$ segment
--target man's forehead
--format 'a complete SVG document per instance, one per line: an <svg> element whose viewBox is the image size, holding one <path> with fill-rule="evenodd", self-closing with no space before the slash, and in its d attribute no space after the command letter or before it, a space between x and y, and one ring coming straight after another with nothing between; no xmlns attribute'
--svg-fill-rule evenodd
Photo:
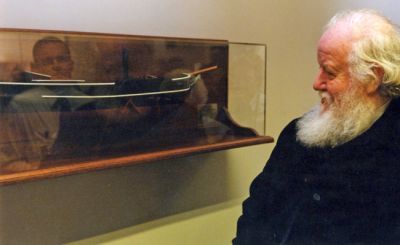
<svg viewBox="0 0 400 245"><path fill-rule="evenodd" d="M34 55L39 57L41 56L54 54L58 54L63 53L61 54L69 53L68 49L65 44L58 42L49 42L38 47Z"/></svg>
<svg viewBox="0 0 400 245"><path fill-rule="evenodd" d="M326 55L338 58L343 58L347 57L351 47L352 41L353 43L352 35L351 31L349 27L343 24L337 24L324 32L319 41L318 46L318 56L322 55Z"/></svg>
<svg viewBox="0 0 400 245"><path fill-rule="evenodd" d="M343 22L340 22L332 26L324 32L320 39L320 43L321 42L329 44L347 44L352 42L353 38L353 32L351 27L347 23Z"/></svg>

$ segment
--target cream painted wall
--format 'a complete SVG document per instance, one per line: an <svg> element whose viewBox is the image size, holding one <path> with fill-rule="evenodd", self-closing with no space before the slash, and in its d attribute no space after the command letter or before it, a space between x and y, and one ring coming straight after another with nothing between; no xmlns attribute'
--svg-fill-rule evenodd
<svg viewBox="0 0 400 245"><path fill-rule="evenodd" d="M261 145L148 164L0 187L0 244L57 244L69 242L80 244L228 244L235 234L235 223L240 213L240 202L247 196L250 182L263 167L273 145ZM71 0L65 1L43 0L0 0L0 27L49 29L148 35L226 39L231 41L265 43L268 47L267 82L267 133L275 137L292 118L299 116L317 101L311 86L316 70L315 47L322 27L332 14L341 9L370 7L380 9L400 24L400 17L396 14L400 4L395 0L368 1L356 0L351 1L287 0L204 0L200 1L168 0Z"/></svg>

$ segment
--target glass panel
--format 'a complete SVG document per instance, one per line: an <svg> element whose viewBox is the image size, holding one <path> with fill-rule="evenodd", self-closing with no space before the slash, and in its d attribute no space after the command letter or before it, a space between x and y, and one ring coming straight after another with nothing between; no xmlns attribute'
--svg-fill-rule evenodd
<svg viewBox="0 0 400 245"><path fill-rule="evenodd" d="M252 129L264 135L265 98L265 47L261 45L229 44L224 41L132 36L35 31L2 30L0 34L0 174L15 173L129 155L142 154L183 147L204 145L257 136ZM233 112L233 118L250 129L239 127L229 114L227 108ZM231 84L228 91L228 52Z"/></svg>
<svg viewBox="0 0 400 245"><path fill-rule="evenodd" d="M229 91L228 95L229 101L229 110L233 118L242 126L253 128L260 134L265 136L265 132L266 88L266 46L262 44L234 43L229 43Z"/></svg>

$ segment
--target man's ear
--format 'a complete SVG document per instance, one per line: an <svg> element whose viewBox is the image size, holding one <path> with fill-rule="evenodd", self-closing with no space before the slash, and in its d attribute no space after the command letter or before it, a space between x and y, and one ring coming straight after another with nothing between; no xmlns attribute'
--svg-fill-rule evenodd
<svg viewBox="0 0 400 245"><path fill-rule="evenodd" d="M375 75L375 79L371 80L368 84L367 83L366 90L368 94L373 94L377 92L383 80L384 75L384 71L382 67L377 66L377 67L372 68L373 71Z"/></svg>

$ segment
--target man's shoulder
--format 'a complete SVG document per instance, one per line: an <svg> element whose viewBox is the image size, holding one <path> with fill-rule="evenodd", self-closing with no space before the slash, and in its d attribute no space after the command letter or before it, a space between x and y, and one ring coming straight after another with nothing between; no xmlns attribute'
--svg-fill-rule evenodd
<svg viewBox="0 0 400 245"><path fill-rule="evenodd" d="M294 135L296 134L297 128L297 123L300 118L296 118L292 120L283 128L283 129L281 133L281 135L287 134Z"/></svg>
<svg viewBox="0 0 400 245"><path fill-rule="evenodd" d="M289 142L293 143L296 142L297 123L297 121L301 118L295 118L286 125L280 133L278 139L277 143L280 143L285 142L285 143Z"/></svg>
<svg viewBox="0 0 400 245"><path fill-rule="evenodd" d="M397 99L393 99L386 111L385 114L389 114L388 115L386 120L390 120L390 123L395 131L400 132L400 98L395 98Z"/></svg>
<svg viewBox="0 0 400 245"><path fill-rule="evenodd" d="M400 145L400 99L393 99L390 103L383 115L376 121L369 131L371 133L367 135L373 138L382 144L388 147L393 147L397 149Z"/></svg>

